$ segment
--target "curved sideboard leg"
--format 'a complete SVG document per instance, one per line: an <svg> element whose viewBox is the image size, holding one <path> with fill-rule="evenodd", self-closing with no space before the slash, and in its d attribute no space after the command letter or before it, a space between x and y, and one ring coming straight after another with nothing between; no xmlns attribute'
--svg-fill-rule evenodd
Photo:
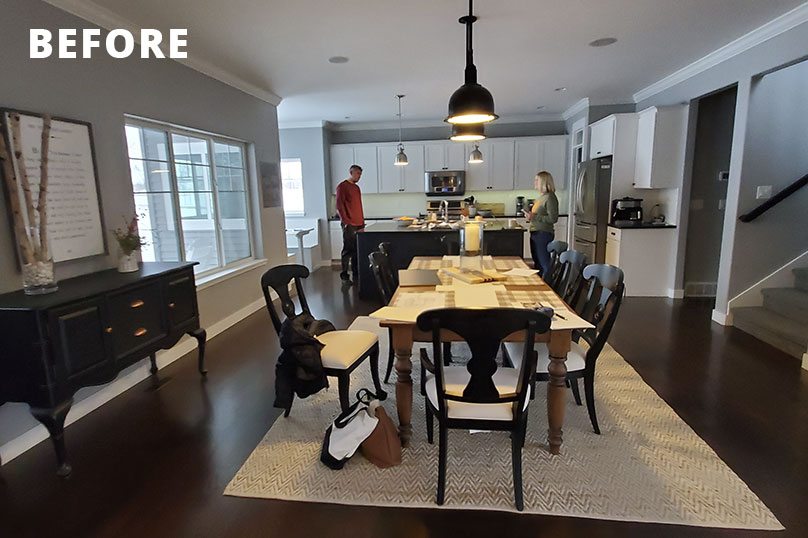
<svg viewBox="0 0 808 538"><path fill-rule="evenodd" d="M201 375L205 376L208 373L204 366L204 357L206 341L206 331L202 328L197 329L188 333L188 334L196 339L198 343L198 369Z"/></svg>

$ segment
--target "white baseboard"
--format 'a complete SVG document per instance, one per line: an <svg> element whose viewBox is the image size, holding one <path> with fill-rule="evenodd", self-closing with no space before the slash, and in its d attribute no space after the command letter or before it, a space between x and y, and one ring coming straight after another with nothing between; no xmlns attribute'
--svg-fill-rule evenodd
<svg viewBox="0 0 808 538"><path fill-rule="evenodd" d="M150 366L149 362L144 362L135 370L114 380L103 388L84 399L74 403L66 418L65 426L70 425L150 376ZM5 464L49 437L47 430L44 426L38 425L0 447L0 456ZM265 303L264 299L260 298L210 326L206 327L207 339L210 340L263 307ZM158 368L161 369L194 350L197 345L196 340L186 337L168 350L159 351L156 355ZM273 299L277 298L273 291Z"/></svg>
<svg viewBox="0 0 808 538"><path fill-rule="evenodd" d="M803 354L802 361L802 368L808 370L808 352L807 352Z"/></svg>
<svg viewBox="0 0 808 538"><path fill-rule="evenodd" d="M676 299L680 299L684 298L684 290L682 289L669 289L668 292L668 297L671 298Z"/></svg>
<svg viewBox="0 0 808 538"><path fill-rule="evenodd" d="M729 314L713 309L711 319L717 323L724 326L731 326L733 325L732 321L732 317L731 313Z"/></svg>

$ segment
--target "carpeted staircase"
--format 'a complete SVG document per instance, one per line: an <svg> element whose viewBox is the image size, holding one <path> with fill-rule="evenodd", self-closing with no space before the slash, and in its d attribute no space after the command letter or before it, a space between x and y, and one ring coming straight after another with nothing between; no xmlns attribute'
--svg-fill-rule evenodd
<svg viewBox="0 0 808 538"><path fill-rule="evenodd" d="M802 358L808 347L808 268L798 268L793 270L794 278L794 286L789 288L771 288L763 289L763 306L732 308L733 325L742 330L797 358Z"/></svg>

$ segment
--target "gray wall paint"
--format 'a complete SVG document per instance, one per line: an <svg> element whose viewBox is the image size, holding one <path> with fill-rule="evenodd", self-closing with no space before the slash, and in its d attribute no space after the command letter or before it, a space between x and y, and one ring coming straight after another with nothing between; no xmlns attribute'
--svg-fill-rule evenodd
<svg viewBox="0 0 808 538"><path fill-rule="evenodd" d="M808 100L805 95L808 84L808 60L804 62L767 75L753 83L750 98L749 116L739 203L740 213L748 212L762 202L755 198L757 185L772 185L774 194L808 173ZM735 296L771 272L808 250L808 191L805 187L751 223L739 223L736 228L735 245L737 262L734 268L730 288L730 297Z"/></svg>
<svg viewBox="0 0 808 538"><path fill-rule="evenodd" d="M91 122L93 128L105 229L117 226L123 216L132 214L134 210L124 133L124 113L132 114L235 137L251 143L250 152L256 161L279 162L276 107L266 103L171 60L112 59L96 50L97 57L85 60L29 59L28 28L48 28L55 34L59 28L94 27L89 23L38 0L0 0L0 33L3 37L2 66L5 74L0 79L0 106L47 113ZM258 268L198 291L202 327L208 327L261 298L258 282L262 268ZM252 198L253 212L260 217L257 227L262 238L257 250L266 255L270 264L281 263L285 258L283 223L282 208L260 209L255 190ZM0 292L21 288L21 279L15 257L5 200L1 200L0 209ZM9 404L0 407L0 446L38 424L30 416L25 405ZM59 264L56 277L62 279L116 266L117 252L112 247L109 255ZM77 402L98 388L79 391Z"/></svg>
<svg viewBox="0 0 808 538"><path fill-rule="evenodd" d="M325 154L329 151L324 145L323 128L296 128L280 130L280 150L282 159L300 158L302 163L304 194L304 210L306 219L318 219L318 228L322 259L326 259L331 254L327 238L327 231L326 179L328 175L326 168Z"/></svg>
<svg viewBox="0 0 808 538"><path fill-rule="evenodd" d="M546 122L500 123L494 122L486 126L486 137L543 136L564 134L567 133L564 121ZM398 129L372 129L368 130L348 130L344 131L330 130L331 144L385 142L397 142L399 138ZM448 139L451 135L451 127L447 126L416 128L403 128L402 133L402 139L406 141Z"/></svg>
<svg viewBox="0 0 808 538"><path fill-rule="evenodd" d="M752 88L752 79L758 75L805 59L808 39L808 23L803 23L682 82L639 102L636 110L642 110L648 106L686 103L734 84L738 85L729 180L715 311L720 315L727 314L727 304L730 299L776 269L808 248L808 241L792 237L792 233L805 219L805 212L785 210L781 207L773 212L778 215L779 225L759 227L760 233L753 233L759 242L753 245L747 242L748 234L742 228L757 226L760 221L748 224L738 223L737 217L755 205L749 205L749 195L757 184L775 184L770 182L760 183L759 170L753 176L746 169L752 162L746 155L761 155L767 153L781 143L781 133L775 130L770 131L770 139L749 134L751 138L747 145L747 131L754 126L746 121L754 115L751 106L767 108L763 95L753 101L751 97L758 87ZM777 175L783 168L783 162L773 163L765 173ZM685 235L680 235L679 252L682 260ZM677 283L684 279L680 268L677 272ZM695 124L691 121L688 128L692 134ZM685 225L679 227L680 234L686 233ZM801 248L794 244L802 242Z"/></svg>
<svg viewBox="0 0 808 538"><path fill-rule="evenodd" d="M613 114L634 112L637 110L635 103L630 103L626 104L606 105L594 105L589 107L589 124L599 121L601 119Z"/></svg>
<svg viewBox="0 0 808 538"><path fill-rule="evenodd" d="M719 200L726 200L727 182L721 182L717 180L719 172L729 170L737 89L732 88L699 100L690 201L684 276L685 285L689 282L717 282L720 250L722 238L724 210L719 208Z"/></svg>

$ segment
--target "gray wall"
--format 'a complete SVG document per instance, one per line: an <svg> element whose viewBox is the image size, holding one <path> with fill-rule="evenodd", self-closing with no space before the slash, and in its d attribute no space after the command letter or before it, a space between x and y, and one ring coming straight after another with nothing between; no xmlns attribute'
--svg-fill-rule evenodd
<svg viewBox="0 0 808 538"><path fill-rule="evenodd" d="M93 129L105 229L116 227L123 216L133 214L134 208L124 133L124 113L132 114L235 137L249 142L256 161L279 162L276 107L168 59L112 59L98 51L93 59L29 59L28 28L48 28L56 35L58 28L85 28L93 25L38 0L0 0L3 75L0 79L0 106L53 114L91 122ZM207 328L262 297L257 281L262 271L260 267L198 291L202 326ZM285 243L282 208L260 209L253 195L253 209L258 218L258 254L264 253L271 264L285 261ZM21 288L21 278L15 257L5 200L1 200L0 209L0 292ZM27 413L27 406L16 404L0 405L0 446L37 424ZM57 266L57 278L62 279L116 266L117 253L112 247L109 255L64 263ZM82 390L76 398L80 399L88 393Z"/></svg>
<svg viewBox="0 0 808 538"><path fill-rule="evenodd" d="M567 134L564 121L551 121L552 122L492 123L486 126L486 137L494 137L543 136ZM332 144L377 142L396 142L400 139L398 129L371 129L367 130L331 130L330 139ZM419 140L433 140L448 139L451 135L451 126L445 126L418 128L402 128L402 139L410 141Z"/></svg>
<svg viewBox="0 0 808 538"><path fill-rule="evenodd" d="M635 112L637 109L635 103L629 103L627 104L605 105L594 105L589 107L589 122L590 124L598 121L612 114Z"/></svg>
<svg viewBox="0 0 808 538"><path fill-rule="evenodd" d="M719 172L729 170L737 88L733 87L700 100L698 104L698 117L694 152L693 175L691 187L684 278L686 291L688 282L717 282L720 250L723 230L724 210L719 208L719 200L726 200L727 182L717 181Z"/></svg>
<svg viewBox="0 0 808 538"><path fill-rule="evenodd" d="M302 163L304 194L304 210L306 219L318 219L318 226L322 259L327 259L331 255L328 241L326 183L328 175L325 156L329 150L324 144L325 140L322 128L305 128L283 129L279 131L281 159L300 158Z"/></svg>
<svg viewBox="0 0 808 538"><path fill-rule="evenodd" d="M728 301L808 248L808 241L805 236L805 193L800 193L801 203L782 204L767 217L777 222L760 220L747 224L739 223L736 217L754 207L754 190L756 185L781 185L780 175L789 175L794 182L800 175L792 175L790 162L796 154L791 154L783 161L775 162L767 160L769 168L763 171L752 163L755 159L778 152L777 147L788 142L786 134L792 127L782 130L768 127L757 115L756 110L790 116L780 109L786 103L778 104L770 100L777 94L795 105L794 115L805 109L799 103L799 94L805 95L805 82L790 89L786 86L798 81L787 76L762 86L752 80L759 75L806 58L806 45L808 38L808 23L803 23L789 30L637 103L637 111L649 106L685 103L735 84L738 88L728 190L715 310L719 317L726 314ZM679 228L679 262L683 259L686 228L685 224ZM683 279L683 263L678 263L675 287L680 287ZM689 122L689 137L695 130L695 122ZM803 134L796 137L803 140L805 130L803 121ZM686 177L685 194L690 183ZM752 129L767 135L753 134Z"/></svg>

